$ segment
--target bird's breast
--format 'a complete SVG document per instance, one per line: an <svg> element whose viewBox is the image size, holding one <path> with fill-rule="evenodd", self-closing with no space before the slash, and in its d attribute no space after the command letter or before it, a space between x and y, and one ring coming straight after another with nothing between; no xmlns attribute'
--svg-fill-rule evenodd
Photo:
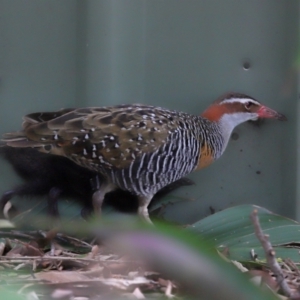
<svg viewBox="0 0 300 300"><path fill-rule="evenodd" d="M195 170L199 170L208 166L212 163L213 163L215 159L214 160L213 152L212 148L208 145L205 142L201 147L199 156L198 161L198 163L195 169Z"/></svg>

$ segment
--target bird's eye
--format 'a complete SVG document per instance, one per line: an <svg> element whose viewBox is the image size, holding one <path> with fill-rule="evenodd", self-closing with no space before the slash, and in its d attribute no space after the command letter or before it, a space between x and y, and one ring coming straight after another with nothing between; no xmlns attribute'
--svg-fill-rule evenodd
<svg viewBox="0 0 300 300"><path fill-rule="evenodd" d="M253 102L248 101L250 102L245 103L245 107L248 111L253 105Z"/></svg>

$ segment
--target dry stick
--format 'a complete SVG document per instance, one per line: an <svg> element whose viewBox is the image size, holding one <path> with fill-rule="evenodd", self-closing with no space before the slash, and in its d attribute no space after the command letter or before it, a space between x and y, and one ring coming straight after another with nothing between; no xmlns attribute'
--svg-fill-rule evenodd
<svg viewBox="0 0 300 300"><path fill-rule="evenodd" d="M121 263L136 263L136 261L126 260L115 260L97 259L98 258L92 259L82 258L78 257L76 258L72 257L48 256L33 256L27 257L29 256L19 257L14 257L0 256L0 264L9 262L12 263L21 263L25 261L25 260L29 261L31 260L42 261L46 261L50 260L55 261L63 260L68 261L92 262L96 262Z"/></svg>
<svg viewBox="0 0 300 300"><path fill-rule="evenodd" d="M257 238L260 242L265 252L268 265L274 274L276 275L277 281L285 295L288 297L292 297L292 292L285 279L282 271L280 266L277 261L275 256L275 252L269 240L269 236L264 234L262 230L259 222L258 213L257 209L254 209L250 216L252 222L254 226L255 232Z"/></svg>
<svg viewBox="0 0 300 300"><path fill-rule="evenodd" d="M297 266L291 259L288 258L283 261L287 264L285 265L287 265L292 268L299 278L300 274L300 271Z"/></svg>

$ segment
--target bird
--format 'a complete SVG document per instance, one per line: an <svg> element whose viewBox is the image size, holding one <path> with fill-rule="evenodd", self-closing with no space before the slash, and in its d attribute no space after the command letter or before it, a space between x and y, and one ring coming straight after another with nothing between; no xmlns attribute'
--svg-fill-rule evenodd
<svg viewBox="0 0 300 300"><path fill-rule="evenodd" d="M94 192L101 183L101 174L80 166L67 158L62 156L47 154L40 152L36 149L32 148L16 148L4 146L0 148L0 157L2 157L11 165L18 176L22 178L24 182L15 187L4 192L0 200L0 217L5 217L11 220L17 213L15 207L10 207L9 211L4 210L7 203L15 196L46 197L48 213L51 217L59 218L58 201L60 197L66 197L83 205L81 215L84 219L88 219L91 215L93 210L92 201L92 197ZM124 212L133 212L137 206L137 200L135 196L126 191L118 189L109 193L105 196L105 201L119 211ZM165 187L154 196L157 201L172 191L182 186L193 184L193 181L186 178L181 179Z"/></svg>
<svg viewBox="0 0 300 300"><path fill-rule="evenodd" d="M225 151L233 129L240 124L247 121L268 118L282 120L286 120L285 116L262 104L257 100L245 94L233 92L221 96L208 107L201 115L197 115L143 104L125 104L103 107L88 107L73 109L67 109L56 112L38 112L25 115L21 131L4 134L2 142L11 147L33 147L42 152L66 157L84 168L94 171L102 175L104 179L99 188L93 195L93 206L96 211L100 210L105 194L117 188L128 191L132 194L137 196L139 204L137 213L145 220L152 224L148 212L148 207L155 193L167 185L187 175L192 172L206 167L218 159Z"/></svg>
<svg viewBox="0 0 300 300"><path fill-rule="evenodd" d="M88 169L81 167L65 157L42 153L33 148L14 148L6 146L0 148L0 156L10 163L18 176L22 178L25 182L5 192L0 199L0 213L3 217L3 210L7 202L15 196L47 196L47 206L49 214L54 217L59 217L57 202L60 197L68 197L84 204L84 208L82 212L89 212L92 205L88 199L92 196L93 190L92 185L92 181L98 174Z"/></svg>

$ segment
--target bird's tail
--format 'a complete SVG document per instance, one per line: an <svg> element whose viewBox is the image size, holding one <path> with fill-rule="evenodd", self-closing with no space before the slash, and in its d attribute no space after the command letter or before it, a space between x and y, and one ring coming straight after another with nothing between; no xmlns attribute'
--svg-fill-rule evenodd
<svg viewBox="0 0 300 300"><path fill-rule="evenodd" d="M2 147L6 145L8 146L15 147L21 147L19 148L28 147L40 147L44 145L40 142L36 141L30 141L25 135L23 131L19 131L17 132L7 133L3 135L3 137L0 142L0 147Z"/></svg>
<svg viewBox="0 0 300 300"><path fill-rule="evenodd" d="M41 148L45 149L45 145L52 143L53 131L48 128L46 122L50 121L74 110L73 108L69 108L63 109L55 112L42 112L32 113L27 115L23 117L23 125L22 123L23 130L4 134L0 142L0 148L6 145L12 147L16 147L21 148L28 147ZM43 152L48 152L41 149L38 149ZM48 133L51 137L50 139L47 135ZM42 135L39 134L42 133ZM45 135L45 137L42 136Z"/></svg>

